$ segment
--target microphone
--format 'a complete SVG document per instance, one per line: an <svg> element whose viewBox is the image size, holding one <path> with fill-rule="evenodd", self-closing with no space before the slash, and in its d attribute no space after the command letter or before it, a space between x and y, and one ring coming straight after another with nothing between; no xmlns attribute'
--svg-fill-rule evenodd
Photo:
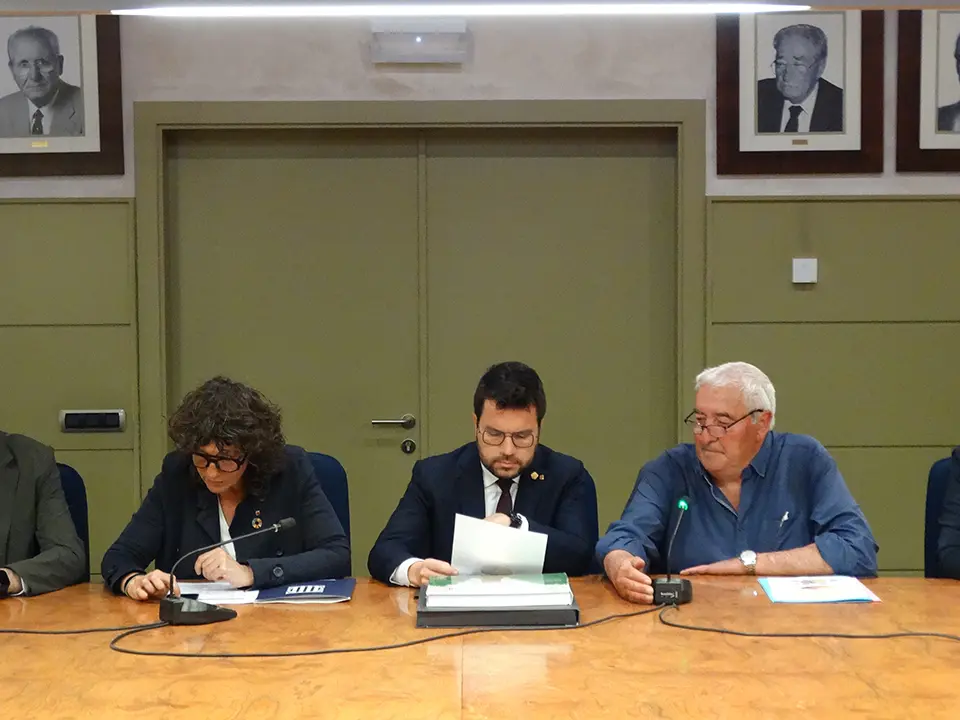
<svg viewBox="0 0 960 720"><path fill-rule="evenodd" d="M183 555L173 565L170 572L170 588L166 597L160 599L159 619L171 625L199 625L228 620L237 617L237 612L232 609L202 602L196 599L173 596L176 569L182 561L191 556L248 538L271 532L278 532L296 527L295 518L285 518L272 525L229 539L198 548Z"/></svg>
<svg viewBox="0 0 960 720"><path fill-rule="evenodd" d="M676 507L680 511L667 545L666 556L667 578L658 578L653 581L654 595L654 604L677 605L692 602L692 585L689 579L683 578L672 579L670 563L672 548L679 526L685 511L689 509L689 498L685 496L679 499Z"/></svg>

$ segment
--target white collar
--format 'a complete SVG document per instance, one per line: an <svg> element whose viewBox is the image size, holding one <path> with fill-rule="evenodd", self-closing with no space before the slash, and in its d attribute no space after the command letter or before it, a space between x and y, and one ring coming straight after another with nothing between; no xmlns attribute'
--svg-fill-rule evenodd
<svg viewBox="0 0 960 720"><path fill-rule="evenodd" d="M803 102L799 103L799 105L807 115L812 117L816 102L819 90L819 79L812 90L812 91ZM784 97L785 107L789 108L798 105L790 101L785 98Z"/></svg>
<svg viewBox="0 0 960 720"><path fill-rule="evenodd" d="M485 489L490 487L497 483L499 479L481 462L481 466L483 477L484 485ZM519 477L519 474L510 480L513 482L517 482Z"/></svg>

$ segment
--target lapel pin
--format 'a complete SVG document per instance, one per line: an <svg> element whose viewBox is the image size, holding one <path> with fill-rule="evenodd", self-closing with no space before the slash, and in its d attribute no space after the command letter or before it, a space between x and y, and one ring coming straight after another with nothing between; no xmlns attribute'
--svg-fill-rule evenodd
<svg viewBox="0 0 960 720"><path fill-rule="evenodd" d="M260 510L255 510L255 516L252 521L252 527L257 530L261 528L263 523L260 517Z"/></svg>
<svg viewBox="0 0 960 720"><path fill-rule="evenodd" d="M544 475L538 473L538 472L535 471L531 473L531 479L535 481L539 480L544 478Z"/></svg>

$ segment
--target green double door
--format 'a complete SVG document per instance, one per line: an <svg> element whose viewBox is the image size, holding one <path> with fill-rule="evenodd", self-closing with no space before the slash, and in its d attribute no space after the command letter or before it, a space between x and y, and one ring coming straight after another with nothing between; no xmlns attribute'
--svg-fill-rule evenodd
<svg viewBox="0 0 960 720"><path fill-rule="evenodd" d="M336 456L349 476L354 574L365 575L368 551L408 483L413 461L472 441L472 393L485 367L508 358L528 362L543 376L549 401L541 441L584 460L597 482L602 527L620 512L641 464L673 442L676 425L676 144L663 133L594 129L182 132L167 148L166 275L169 404L174 408L184 393L210 376L223 373L259 388L282 407L288 442ZM406 415L415 418L414 427L372 421L399 421ZM404 440L413 440L413 453L404 452Z"/></svg>

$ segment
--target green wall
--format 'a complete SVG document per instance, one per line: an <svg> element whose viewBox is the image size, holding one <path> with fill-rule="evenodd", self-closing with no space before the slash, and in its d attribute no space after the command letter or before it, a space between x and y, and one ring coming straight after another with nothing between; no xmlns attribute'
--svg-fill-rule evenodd
<svg viewBox="0 0 960 720"><path fill-rule="evenodd" d="M31 436L55 448L58 460L74 466L84 478L87 489L91 532L91 570L98 574L101 555L118 534L139 502L137 374L133 212L132 200L0 201L0 430ZM127 429L122 433L96 434L62 434L57 423L60 409L123 408L127 413Z"/></svg>
<svg viewBox="0 0 960 720"><path fill-rule="evenodd" d="M708 201L706 336L709 364L738 359L752 361L769 373L778 389L778 429L813 434L830 449L872 525L881 546L881 567L890 572L922 569L923 505L927 470L932 461L947 454L959 439L951 422L960 384L955 358L960 357L960 309L953 275L960 266L960 247L955 230L960 214L960 200L928 198L713 198ZM139 503L136 289L132 200L0 201L0 375L3 379L0 429L31 435L55 447L60 460L75 465L85 477L90 501L93 567ZM128 431L109 435L63 435L57 428L57 411L64 408L124 407L128 412ZM789 280L792 257L818 257L821 281L813 287L793 286Z"/></svg>
<svg viewBox="0 0 960 720"><path fill-rule="evenodd" d="M778 391L777 429L814 435L832 452L853 493L863 507L881 547L880 565L883 570L915 570L923 567L923 521L926 475L933 460L946 455L960 440L952 421L960 388L957 360L960 355L960 307L954 275L960 264L960 248L956 228L960 213L960 200L922 198L840 198L712 199L708 209L707 340L709 364L746 359L768 372ZM816 257L819 261L819 282L811 287L791 284L792 257Z"/></svg>

